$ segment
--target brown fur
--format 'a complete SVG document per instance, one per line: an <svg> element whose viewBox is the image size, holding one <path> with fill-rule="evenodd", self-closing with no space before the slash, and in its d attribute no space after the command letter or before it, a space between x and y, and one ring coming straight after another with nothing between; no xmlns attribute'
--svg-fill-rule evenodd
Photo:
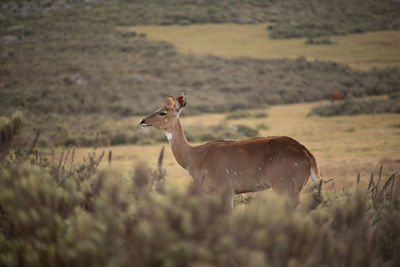
<svg viewBox="0 0 400 267"><path fill-rule="evenodd" d="M345 96L342 93L338 92L334 92L336 93L332 93L330 97L331 102L338 101L343 101L345 100Z"/></svg>
<svg viewBox="0 0 400 267"><path fill-rule="evenodd" d="M197 146L193 146L189 144L184 134L179 117L179 113L186 104L184 97L178 96L178 106L171 108L169 97L166 101L167 105L145 118L141 122L142 126L151 126L165 130L170 136L169 142L173 153L178 163L190 173L196 184L201 185L201 191L205 193L229 191L231 195L241 193L258 191L270 188L279 193L291 196L296 199L309 178L312 170L319 179L321 177L314 157L305 147L293 139L285 136L269 137L261 137L236 141L216 141Z"/></svg>

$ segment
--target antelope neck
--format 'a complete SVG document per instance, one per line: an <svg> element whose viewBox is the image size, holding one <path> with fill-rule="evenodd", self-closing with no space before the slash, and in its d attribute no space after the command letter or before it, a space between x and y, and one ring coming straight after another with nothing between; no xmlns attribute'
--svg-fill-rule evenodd
<svg viewBox="0 0 400 267"><path fill-rule="evenodd" d="M172 129L167 129L166 132L167 137L171 148L175 158L180 165L184 168L187 169L189 166L191 158L193 151L193 146L190 145L185 136L183 131L179 117L178 117L176 121L173 125Z"/></svg>

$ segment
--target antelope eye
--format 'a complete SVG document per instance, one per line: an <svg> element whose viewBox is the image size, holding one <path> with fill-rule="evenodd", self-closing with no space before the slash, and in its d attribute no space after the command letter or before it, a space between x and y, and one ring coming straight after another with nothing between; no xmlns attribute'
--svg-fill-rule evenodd
<svg viewBox="0 0 400 267"><path fill-rule="evenodd" d="M163 116L164 116L168 114L165 112L160 112L160 115Z"/></svg>

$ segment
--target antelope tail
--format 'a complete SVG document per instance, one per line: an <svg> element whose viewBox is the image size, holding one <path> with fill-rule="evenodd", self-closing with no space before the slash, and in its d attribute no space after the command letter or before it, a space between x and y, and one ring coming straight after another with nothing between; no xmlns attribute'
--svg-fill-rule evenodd
<svg viewBox="0 0 400 267"><path fill-rule="evenodd" d="M313 181L321 180L320 172L318 167L314 156L309 151L310 159L310 167L311 177Z"/></svg>
<svg viewBox="0 0 400 267"><path fill-rule="evenodd" d="M316 160L312 153L307 150L307 152L310 156L310 175L312 179L312 181L321 181L324 183L330 182L331 181L335 179L336 178L324 179L321 177L319 169L317 165Z"/></svg>

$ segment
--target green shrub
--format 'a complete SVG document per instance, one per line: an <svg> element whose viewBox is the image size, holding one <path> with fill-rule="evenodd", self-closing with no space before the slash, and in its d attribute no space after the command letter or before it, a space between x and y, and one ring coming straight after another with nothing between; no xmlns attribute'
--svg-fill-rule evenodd
<svg viewBox="0 0 400 267"><path fill-rule="evenodd" d="M330 103L332 104L318 106L313 108L310 114L314 114L322 116L330 116L347 115L368 114L391 113L400 113L400 98L392 98L388 99L383 99L361 100L353 100L355 99L346 100L341 103Z"/></svg>
<svg viewBox="0 0 400 267"><path fill-rule="evenodd" d="M190 142L210 141L226 139L239 139L243 138L243 135L237 131L234 127L230 127L223 123L216 125L211 125L206 127L202 126L188 126L184 128L185 133L187 138Z"/></svg>
<svg viewBox="0 0 400 267"><path fill-rule="evenodd" d="M261 123L256 125L256 129L261 130L267 130L271 128L269 126L264 124L265 123Z"/></svg>
<svg viewBox="0 0 400 267"><path fill-rule="evenodd" d="M330 40L332 39L326 38L307 38L306 43L308 45L330 45L334 43Z"/></svg>
<svg viewBox="0 0 400 267"><path fill-rule="evenodd" d="M118 145L127 144L129 139L128 138L126 135L127 134L121 133L117 133L119 134L114 135L111 140L111 145Z"/></svg>
<svg viewBox="0 0 400 267"><path fill-rule="evenodd" d="M264 112L259 112L254 114L254 118L264 118L268 117L268 114Z"/></svg>
<svg viewBox="0 0 400 267"><path fill-rule="evenodd" d="M20 131L21 131L22 127L23 117L21 113L17 112L12 115L10 119L4 117L0 117L0 161L6 153L7 153L11 146L13 141Z"/></svg>
<svg viewBox="0 0 400 267"><path fill-rule="evenodd" d="M233 112L232 112L226 115L226 119L228 120L239 119L247 118L251 117L251 114L247 111L238 110Z"/></svg>
<svg viewBox="0 0 400 267"><path fill-rule="evenodd" d="M237 131L243 135L247 137L254 137L258 136L258 129L255 129L250 127L246 125L242 125L242 124L237 126Z"/></svg>
<svg viewBox="0 0 400 267"><path fill-rule="evenodd" d="M265 118L268 116L267 113L263 112L258 112L253 114L247 111L239 110L237 110L227 114L226 117L227 120L231 120L247 118L253 117L256 118Z"/></svg>
<svg viewBox="0 0 400 267"><path fill-rule="evenodd" d="M315 37L334 35L340 35L350 33L356 33L389 29L395 30L399 28L398 19L395 14L399 12L399 5L394 5L387 1L378 2L371 0L364 2L365 5L360 5L359 1L353 1L335 0L331 1L327 0L314 0L308 1L292 0L283 2L278 1L275 8L279 15L275 17L275 25L271 31L271 37L276 38Z"/></svg>

